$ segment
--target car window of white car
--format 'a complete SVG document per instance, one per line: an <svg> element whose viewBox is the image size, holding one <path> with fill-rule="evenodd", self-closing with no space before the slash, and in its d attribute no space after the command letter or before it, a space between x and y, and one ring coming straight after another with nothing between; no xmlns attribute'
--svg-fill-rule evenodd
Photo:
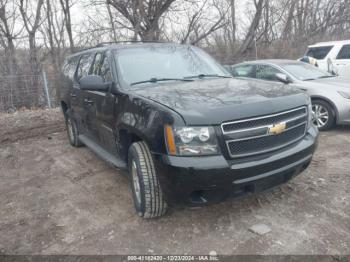
<svg viewBox="0 0 350 262"><path fill-rule="evenodd" d="M315 59L320 60L325 59L334 46L324 46L320 47L312 47L307 50L306 55L307 56L315 58Z"/></svg>
<svg viewBox="0 0 350 262"><path fill-rule="evenodd" d="M341 49L339 53L338 54L336 59L338 60L345 59L350 59L350 45L344 45Z"/></svg>
<svg viewBox="0 0 350 262"><path fill-rule="evenodd" d="M257 65L256 68L256 78L259 79L271 81L278 81L275 74L282 73L281 71L271 66L267 65Z"/></svg>

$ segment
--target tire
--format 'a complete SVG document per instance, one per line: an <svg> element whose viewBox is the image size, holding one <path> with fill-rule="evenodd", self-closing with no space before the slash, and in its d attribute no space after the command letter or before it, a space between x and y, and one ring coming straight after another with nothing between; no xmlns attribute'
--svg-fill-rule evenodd
<svg viewBox="0 0 350 262"><path fill-rule="evenodd" d="M68 139L71 145L75 147L79 147L83 146L83 143L79 140L78 135L79 137L79 133L76 122L73 118L69 112L67 112L66 117L66 127L67 131Z"/></svg>
<svg viewBox="0 0 350 262"><path fill-rule="evenodd" d="M320 131L324 131L329 130L334 127L335 123L335 114L333 109L331 105L327 102L323 100L318 100L318 99L312 101L313 118L315 119L313 121Z"/></svg>
<svg viewBox="0 0 350 262"><path fill-rule="evenodd" d="M159 217L165 214L167 209L167 205L164 199L154 165L151 153L146 143L141 141L142 142L135 142L130 146L128 156L128 165L133 199L135 208L138 215L143 218L152 218Z"/></svg>

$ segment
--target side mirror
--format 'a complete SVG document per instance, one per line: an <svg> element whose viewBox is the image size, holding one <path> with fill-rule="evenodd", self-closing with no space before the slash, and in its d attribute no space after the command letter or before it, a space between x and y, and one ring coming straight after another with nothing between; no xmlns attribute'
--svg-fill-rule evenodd
<svg viewBox="0 0 350 262"><path fill-rule="evenodd" d="M281 82L285 84L288 84L292 82L290 78L286 75L281 73L276 73L278 74L275 74L276 79Z"/></svg>
<svg viewBox="0 0 350 262"><path fill-rule="evenodd" d="M107 92L109 89L112 83L110 82L104 82L104 80L101 76L95 75L89 75L80 79L79 83L82 90L93 91L98 91Z"/></svg>

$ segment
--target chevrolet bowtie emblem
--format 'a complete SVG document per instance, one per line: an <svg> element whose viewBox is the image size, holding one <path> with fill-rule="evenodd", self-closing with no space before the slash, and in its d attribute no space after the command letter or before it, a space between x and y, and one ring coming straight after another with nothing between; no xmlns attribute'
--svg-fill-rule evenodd
<svg viewBox="0 0 350 262"><path fill-rule="evenodd" d="M268 134L271 134L276 135L280 134L284 132L286 128L286 123L283 122L278 124L272 125L268 128Z"/></svg>

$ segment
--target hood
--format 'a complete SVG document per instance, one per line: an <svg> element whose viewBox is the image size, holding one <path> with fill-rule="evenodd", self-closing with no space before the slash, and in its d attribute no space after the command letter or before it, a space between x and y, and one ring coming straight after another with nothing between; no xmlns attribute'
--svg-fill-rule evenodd
<svg viewBox="0 0 350 262"><path fill-rule="evenodd" d="M189 82L179 82L150 84L138 89L134 89L133 92L138 95L159 103L175 111L181 115L187 125L213 125L228 121L270 114L279 112L307 104L309 97L291 86L265 81L227 78L223 79L208 79Z"/></svg>
<svg viewBox="0 0 350 262"><path fill-rule="evenodd" d="M334 87L349 88L350 88L350 80L349 78L341 77L332 77L330 78L323 78L310 81L303 81L305 82L303 83L308 82L320 85L327 87L332 87L334 90Z"/></svg>

